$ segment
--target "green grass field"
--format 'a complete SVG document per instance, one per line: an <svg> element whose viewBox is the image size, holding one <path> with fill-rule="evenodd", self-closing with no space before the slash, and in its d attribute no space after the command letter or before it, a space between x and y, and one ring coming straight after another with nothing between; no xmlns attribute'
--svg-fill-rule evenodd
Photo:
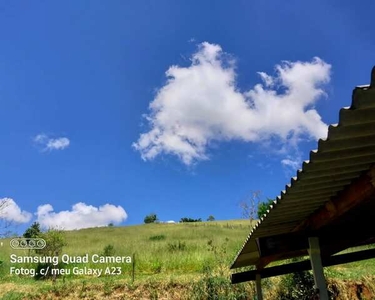
<svg viewBox="0 0 375 300"><path fill-rule="evenodd" d="M224 246L226 251L225 260L228 265L242 245L249 231L249 222L244 220L237 221L165 224L148 224L136 226L96 228L65 232L67 246L63 248L63 253L67 253L72 256L99 254L103 253L104 249L108 244L113 246L115 255L126 256L135 255L137 275L147 275L161 273L166 274L193 273L200 272L206 262L215 265L215 257L207 243L211 241L214 246ZM27 255L27 250L13 250L8 246L1 249L0 260L5 261L1 276L5 277L10 264L8 263L10 254ZM131 265L123 265L127 269L131 270ZM4 244L8 245L8 240L4 240Z"/></svg>
<svg viewBox="0 0 375 300"><path fill-rule="evenodd" d="M152 291L158 294L161 287L167 285L180 291L190 288L189 284L196 281L210 273L225 278L229 282L229 266L248 235L250 226L248 220L230 220L209 222L165 224L147 224L135 226L96 228L64 232L67 243L62 252L71 256L82 256L86 254L104 254L105 248L109 245L114 246L110 250L112 255L135 257L135 279L132 283L132 264L121 264L122 275L103 275L98 278L94 276L67 275L58 278L54 285L50 280L38 281L28 276L13 276L9 274L10 267L25 267L25 264L11 264L9 260L12 253L19 255L28 255L27 250L12 250L9 246L9 239L1 240L4 246L0 248L0 261L3 261L0 268L0 299L32 299L33 295L39 295L34 299L102 299L95 297L97 288L102 293L108 292L107 298L112 295L114 299L121 299L114 296L119 288L126 286L128 295L136 294L147 287L148 293L144 299L163 299L163 297L152 297ZM350 280L361 280L375 274L375 259L339 266L327 268L326 273L327 279ZM70 269L83 266L106 269L107 267L118 266L118 264L84 264L74 263L64 267ZM75 296L58 297L62 292L70 290ZM265 286L272 286L272 280L267 280ZM33 268L36 264L27 264L26 267ZM55 296L43 298L43 294ZM169 298L165 299L183 299L182 297ZM89 291L94 292L91 296ZM253 288L249 286L244 289Z"/></svg>

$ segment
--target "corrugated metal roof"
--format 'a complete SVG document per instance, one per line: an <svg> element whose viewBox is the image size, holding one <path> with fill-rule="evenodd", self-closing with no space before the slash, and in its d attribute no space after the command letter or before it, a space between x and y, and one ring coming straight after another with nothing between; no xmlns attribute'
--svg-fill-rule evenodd
<svg viewBox="0 0 375 300"><path fill-rule="evenodd" d="M237 255L231 267L232 268L254 265L259 261L259 254L256 242L258 238L291 232L300 223L341 191L362 173L370 168L375 162L375 86L361 86L354 88L351 107L341 108L339 115L339 124L329 125L327 138L318 140L318 149L310 152L310 160L303 162L302 169L297 171L297 177L292 178L290 183L276 200L267 213L257 223L246 240L242 248Z"/></svg>

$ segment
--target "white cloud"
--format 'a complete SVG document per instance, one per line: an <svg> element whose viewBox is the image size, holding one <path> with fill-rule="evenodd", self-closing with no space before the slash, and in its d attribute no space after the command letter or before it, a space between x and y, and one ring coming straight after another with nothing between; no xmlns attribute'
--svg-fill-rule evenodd
<svg viewBox="0 0 375 300"><path fill-rule="evenodd" d="M47 135L43 134L39 134L34 138L34 142L41 143L45 143L49 140L48 139Z"/></svg>
<svg viewBox="0 0 375 300"><path fill-rule="evenodd" d="M63 138L51 139L49 140L47 144L47 148L51 150L53 149L60 150L58 149L63 149L69 146L70 142L68 138L62 137Z"/></svg>
<svg viewBox="0 0 375 300"><path fill-rule="evenodd" d="M60 228L65 230L69 230L85 228L106 226L110 223L120 223L127 219L127 214L122 207L109 204L97 207L80 202L72 206L72 210L66 211L54 212L53 207L49 204L45 204L38 207L36 215L37 215L37 221L45 228Z"/></svg>
<svg viewBox="0 0 375 300"><path fill-rule="evenodd" d="M133 147L139 151L143 160L151 160L162 154L174 154L185 164L190 165L196 161L208 159L207 149L213 141L220 141L241 140L247 142L265 143L272 138L277 138L283 144L295 144L302 139L317 139L326 135L327 127L313 106L324 93L320 86L330 80L330 65L316 57L310 62L291 62L285 61L275 67L276 71L275 76L271 76L263 72L258 72L263 82L254 86L251 90L242 92L237 88L235 66L234 60L224 53L219 45L203 42L193 56L191 65L187 67L172 66L166 71L167 81L165 85L159 89L156 96L149 106L150 112L146 117L151 128L148 132L141 134L137 142L133 143Z"/></svg>
<svg viewBox="0 0 375 300"><path fill-rule="evenodd" d="M32 214L26 211L22 211L21 209L12 198L1 198L0 201L0 220L3 220L11 222L20 223L26 223L30 221L32 217Z"/></svg>
<svg viewBox="0 0 375 300"><path fill-rule="evenodd" d="M173 220L169 220L167 221L158 221L158 223L165 224L172 224L177 223Z"/></svg>
<svg viewBox="0 0 375 300"><path fill-rule="evenodd" d="M64 137L55 138L51 138L44 134L39 134L34 138L34 142L41 146L43 151L52 150L62 150L66 148L70 145L70 141L68 138Z"/></svg>
<svg viewBox="0 0 375 300"><path fill-rule="evenodd" d="M295 171L296 170L300 168L302 163L301 159L299 157L295 159L288 158L284 158L286 159L281 160L281 164L285 167L288 167Z"/></svg>

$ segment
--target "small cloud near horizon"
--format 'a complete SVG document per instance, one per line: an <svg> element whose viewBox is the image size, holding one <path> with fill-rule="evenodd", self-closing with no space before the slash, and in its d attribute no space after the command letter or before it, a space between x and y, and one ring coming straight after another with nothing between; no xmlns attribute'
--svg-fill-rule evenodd
<svg viewBox="0 0 375 300"><path fill-rule="evenodd" d="M125 210L121 206L117 206L110 204L105 204L102 206L97 207L80 202L73 205L71 210L55 212L51 204L45 204L39 206L36 213L37 217L37 220L43 228L58 228L64 230L70 230L95 227L104 227L111 223L118 224L126 220L128 216Z"/></svg>
<svg viewBox="0 0 375 300"><path fill-rule="evenodd" d="M32 216L33 215L29 212L22 210L12 198L0 198L0 220L4 220L8 222L23 223L27 223L31 220Z"/></svg>

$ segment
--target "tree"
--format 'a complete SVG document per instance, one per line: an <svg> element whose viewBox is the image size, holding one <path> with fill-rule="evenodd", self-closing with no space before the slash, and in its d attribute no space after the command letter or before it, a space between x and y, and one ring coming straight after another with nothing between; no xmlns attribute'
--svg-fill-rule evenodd
<svg viewBox="0 0 375 300"><path fill-rule="evenodd" d="M180 223L189 222L200 222L202 221L200 217L199 219L188 218L185 217L180 219Z"/></svg>
<svg viewBox="0 0 375 300"><path fill-rule="evenodd" d="M9 198L2 198L4 199L0 199L0 213L4 211L7 206L9 205Z"/></svg>
<svg viewBox="0 0 375 300"><path fill-rule="evenodd" d="M61 253L63 247L67 245L63 231L55 229L49 229L48 231L41 233L38 237L45 239L46 244L45 248L36 250L36 253L45 257L58 257ZM34 278L38 279L43 278L48 278L52 276L53 281L55 281L57 276L55 272L51 271L61 267L61 265L57 265L50 263L38 263L36 269L36 273L39 275ZM41 269L48 269L50 273L42 275L40 271Z"/></svg>
<svg viewBox="0 0 375 300"><path fill-rule="evenodd" d="M35 238L40 236L42 232L41 232L40 228L40 224L38 222L34 222L25 232L23 235L24 238Z"/></svg>
<svg viewBox="0 0 375 300"><path fill-rule="evenodd" d="M148 215L144 218L144 223L148 224L151 223L155 223L158 219L157 220L157 215L154 213L152 213Z"/></svg>
<svg viewBox="0 0 375 300"><path fill-rule="evenodd" d="M11 223L8 219L7 221L7 216L5 210L11 203L11 199L9 198L2 198L4 199L0 199L0 237L5 237L9 235L10 235L11 232L6 230L11 224Z"/></svg>
<svg viewBox="0 0 375 300"><path fill-rule="evenodd" d="M215 217L211 215L207 218L207 221L214 221L215 219Z"/></svg>
<svg viewBox="0 0 375 300"><path fill-rule="evenodd" d="M251 191L249 196L248 196L242 201L241 201L239 205L242 211L242 214L245 219L249 219L250 223L250 227L252 228L254 224L253 223L257 216L257 211L258 207L261 202L260 197L261 192L259 191Z"/></svg>
<svg viewBox="0 0 375 300"><path fill-rule="evenodd" d="M268 199L264 202L260 202L258 205L258 209L257 214L259 219L265 215L269 209L270 207L273 203L273 199L267 198Z"/></svg>
<svg viewBox="0 0 375 300"><path fill-rule="evenodd" d="M45 248L37 250L37 253L40 254L44 256L59 256L61 253L63 247L66 246L66 242L64 234L65 233L61 230L53 229L49 229L49 230L43 233L41 233L38 237L42 238L46 241L46 245Z"/></svg>

